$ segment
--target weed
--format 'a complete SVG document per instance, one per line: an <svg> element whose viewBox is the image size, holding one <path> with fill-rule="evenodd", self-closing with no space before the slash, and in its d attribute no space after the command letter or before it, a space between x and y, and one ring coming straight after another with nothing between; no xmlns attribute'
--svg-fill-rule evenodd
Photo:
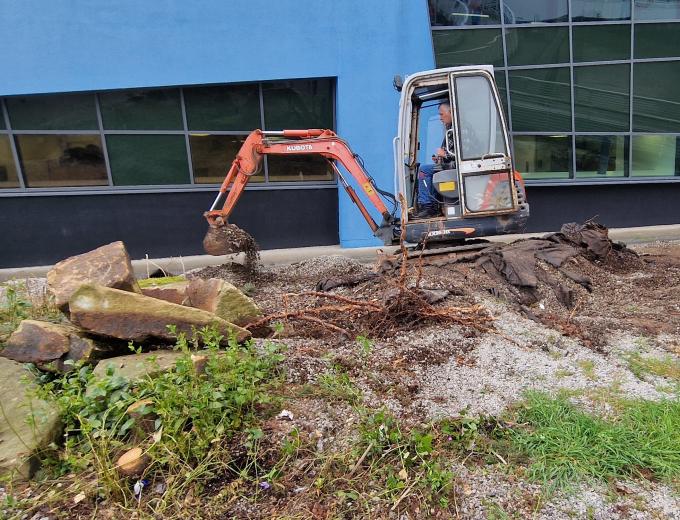
<svg viewBox="0 0 680 520"><path fill-rule="evenodd" d="M354 384L349 377L347 373L339 369L335 368L333 370L321 375L318 379L318 388L313 393L322 397L333 400L341 401L345 401L352 405L360 403L363 397L361 392Z"/></svg>
<svg viewBox="0 0 680 520"><path fill-rule="evenodd" d="M511 517L508 514L500 505L493 501L486 500L482 502L482 503L486 510L487 514L487 520L510 520Z"/></svg>
<svg viewBox="0 0 680 520"><path fill-rule="evenodd" d="M532 460L529 473L531 477L554 487L563 487L580 479L596 479L603 480L653 474L657 478L671 480L680 476L680 452L676 449L680 442L680 401L620 401L618 418L608 421L592 416L579 410L563 397L554 398L538 393L529 393L524 404L517 410L517 419L525 426L513 430L510 434L514 447Z"/></svg>
<svg viewBox="0 0 680 520"><path fill-rule="evenodd" d="M250 297L253 296L256 290L256 287L253 283L249 282L245 282L241 289L241 292L245 295Z"/></svg>
<svg viewBox="0 0 680 520"><path fill-rule="evenodd" d="M555 373L555 377L560 379L573 376L574 372L570 370L566 369L558 369Z"/></svg>
<svg viewBox="0 0 680 520"><path fill-rule="evenodd" d="M356 336L356 341L360 347L361 353L362 358L366 358L370 356L374 346L373 342L367 337L362 335Z"/></svg>
<svg viewBox="0 0 680 520"><path fill-rule="evenodd" d="M647 375L651 375L670 379L676 382L680 382L680 363L674 356L667 355L660 359L652 357L644 357L640 354L635 352L626 356L626 360L631 371L637 378L642 379Z"/></svg>
<svg viewBox="0 0 680 520"><path fill-rule="evenodd" d="M590 360L580 360L577 364L583 373L589 380L593 381L597 380L597 375L595 369L595 365L594 361Z"/></svg>

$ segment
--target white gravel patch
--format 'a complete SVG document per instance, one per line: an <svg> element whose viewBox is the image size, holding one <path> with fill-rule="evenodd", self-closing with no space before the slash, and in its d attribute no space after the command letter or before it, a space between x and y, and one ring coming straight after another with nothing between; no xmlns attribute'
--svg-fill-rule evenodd
<svg viewBox="0 0 680 520"><path fill-rule="evenodd" d="M521 399L527 390L536 390L554 394L561 390L589 392L600 389L615 389L622 397L656 400L670 396L657 390L657 382L641 381L630 372L624 359L615 352L605 355L592 351L571 338L564 337L557 332L518 315L496 302L484 302L496 318L495 325L500 334L486 334L472 353L473 364L460 365L454 356L443 364L422 373L422 386L419 396L435 418L456 415L465 409L469 415L499 415L511 404ZM593 408L586 396L574 400L588 408ZM635 341L632 336L624 339L629 342ZM423 348L427 348L425 341L423 337Z"/></svg>

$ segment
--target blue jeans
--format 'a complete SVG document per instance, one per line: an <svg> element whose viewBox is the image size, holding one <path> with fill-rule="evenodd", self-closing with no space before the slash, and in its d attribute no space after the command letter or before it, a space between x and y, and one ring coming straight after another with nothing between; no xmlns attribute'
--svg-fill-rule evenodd
<svg viewBox="0 0 680 520"><path fill-rule="evenodd" d="M417 198L418 206L421 208L425 206L434 206L439 204L439 201L437 197L433 182L434 168L435 164L430 164L421 166L418 176L418 194Z"/></svg>

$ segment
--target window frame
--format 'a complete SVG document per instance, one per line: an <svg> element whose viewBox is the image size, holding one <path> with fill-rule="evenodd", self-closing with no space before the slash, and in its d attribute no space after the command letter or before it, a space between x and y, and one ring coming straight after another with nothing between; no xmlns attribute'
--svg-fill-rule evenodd
<svg viewBox="0 0 680 520"><path fill-rule="evenodd" d="M6 135L10 144L11 154L19 180L19 187L11 188L0 188L0 197L21 195L32 196L75 194L148 193L203 191L215 191L221 183L197 183L194 176L190 142L190 135L197 134L247 136L253 129L222 131L189 129L184 90L196 87L215 87L231 85L256 85L258 91L260 128L265 129L264 113L263 84L279 81L330 81L331 89L332 130L337 127L337 77L328 76L311 78L285 78L277 80L220 84L154 86L81 92L80 93L94 95L98 128L93 130L60 129L56 130L17 130L12 128L6 99L14 96L0 96L0 117L4 123L4 128L0 128L0 135ZM28 187L26 182L16 138L21 135L41 135L87 134L100 136L108 180L108 185L61 187ZM189 184L158 184L123 186L114 186L106 137L115 135L178 135L184 137L189 175ZM128 90L160 90L163 89L179 89L182 129L176 130L106 130L103 123L100 94ZM334 172L331 180L291 181L270 181L267 160L264 156L263 165L265 181L249 184L246 190L301 189L337 189L337 179ZM70 94L70 92L56 92L45 95L55 95ZM225 163L225 175L229 165Z"/></svg>

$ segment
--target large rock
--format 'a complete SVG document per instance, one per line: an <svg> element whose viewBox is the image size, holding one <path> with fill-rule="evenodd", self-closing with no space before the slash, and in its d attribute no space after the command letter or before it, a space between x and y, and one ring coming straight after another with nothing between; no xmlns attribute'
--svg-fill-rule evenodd
<svg viewBox="0 0 680 520"><path fill-rule="evenodd" d="M0 358L0 397L2 401L2 416L0 420L0 474L12 473L16 476L30 479L38 464L37 458L33 456L36 451L55 440L59 432L60 424L58 413L55 406L33 396L33 379L21 364L4 358Z"/></svg>
<svg viewBox="0 0 680 520"><path fill-rule="evenodd" d="M154 351L140 354L134 354L103 360L97 365L93 371L94 376L99 379L105 377L110 370L112 377L119 376L132 381L136 381L146 377L150 377L169 370L173 368L182 355L180 351Z"/></svg>
<svg viewBox="0 0 680 520"><path fill-rule="evenodd" d="M188 299L187 303L193 307L210 312L225 320L238 325L243 325L254 320L262 315L261 311L253 301L230 283L221 279L203 279L195 278L190 280L186 292Z"/></svg>
<svg viewBox="0 0 680 520"><path fill-rule="evenodd" d="M146 296L182 305L187 305L187 288L189 283L186 279L178 282L168 283L161 285L150 285L146 287L142 287L141 292Z"/></svg>
<svg viewBox="0 0 680 520"><path fill-rule="evenodd" d="M66 371L70 370L76 361L89 361L99 349L93 340L84 337L82 333L73 327L69 326L33 320L23 320L17 329L10 337L0 355L18 362L30 362L48 370Z"/></svg>
<svg viewBox="0 0 680 520"><path fill-rule="evenodd" d="M250 337L250 332L209 312L164 301L138 294L95 285L84 285L74 293L69 303L70 318L73 323L90 332L109 337L140 342L156 338L169 341L176 339L168 329L168 325L175 325L178 331L191 336L193 329L200 329L207 326L214 327L224 338L225 344L232 333L239 342Z"/></svg>
<svg viewBox="0 0 680 520"><path fill-rule="evenodd" d="M130 258L122 241L117 241L83 254L71 257L59 262L47 274L47 281L49 289L54 295L57 306L63 310L67 310L68 303L73 293L83 284L95 284L127 291L140 292L133 270Z"/></svg>

